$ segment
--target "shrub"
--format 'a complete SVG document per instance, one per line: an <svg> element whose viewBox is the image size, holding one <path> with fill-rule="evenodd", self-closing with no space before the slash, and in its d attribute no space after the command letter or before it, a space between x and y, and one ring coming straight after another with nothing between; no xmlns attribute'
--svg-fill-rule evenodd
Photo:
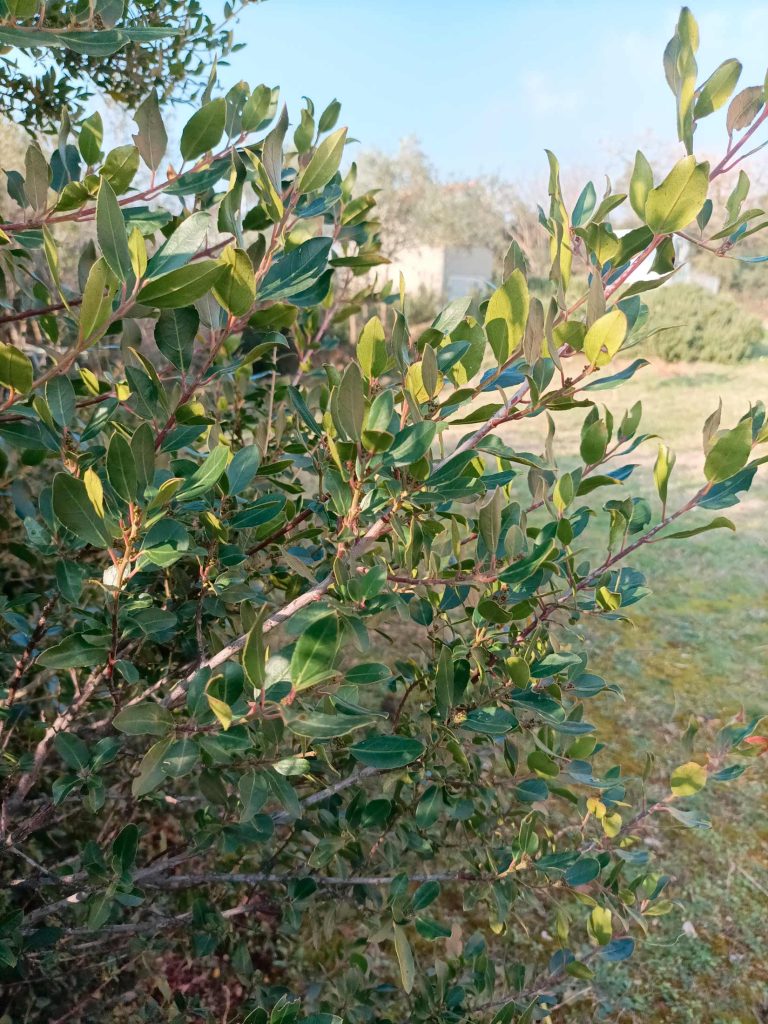
<svg viewBox="0 0 768 1024"><path fill-rule="evenodd" d="M673 911L669 879L642 840L655 819L700 828L699 791L737 778L766 741L741 719L687 736L692 752L682 766L665 757L662 772L626 773L588 719L589 701L615 689L583 641L590 620L620 624L649 590L633 559L639 548L733 526L722 514L751 485L768 432L759 402L726 429L715 412L704 426L704 479L680 505L667 499L674 455L659 447L654 502L634 492L632 451L644 441L639 402L616 421L598 399L642 369L642 359L615 373L609 363L642 321L632 271L696 216L705 221L708 183L722 172L685 155L659 183L639 154L630 195L641 226L616 239L605 218L626 196L597 197L589 182L572 212L565 209L556 160L550 155L551 300L529 296L523 253L511 248L507 275L473 318L469 299L452 302L420 335L410 331L404 292L386 322L371 317L342 369L323 362L333 323L374 298L361 282L380 257L373 194L354 195L354 170L340 171L346 135L335 103L320 113L308 100L291 135L273 89L240 85L219 97L214 84L181 133L182 173L162 171L165 134L153 96L142 105L136 140L105 155L84 121L48 159L34 143L10 184L20 213L3 227L0 256L8 294L2 323L17 333L0 347L3 549L2 839L4 846L0 963L10 1020L238 1021L242 1024L529 1021L546 1017L573 978L588 982L596 965L625 960L657 916ZM690 150L695 120L726 100L736 82L692 89L696 25L684 10L671 46L680 138ZM545 412L551 427L542 454L520 450L508 425ZM59 232L72 224L84 229L76 276L62 280ZM556 418L577 408L584 414L579 451L556 452ZM593 270L590 289L569 295L571 253L577 246ZM729 140L729 162L766 114L747 118L739 95L740 141ZM133 188L141 157L152 177ZM548 935L529 949L522 932Z"/></svg>
<svg viewBox="0 0 768 1024"><path fill-rule="evenodd" d="M648 328L652 333L646 346L655 354L668 361L710 361L724 363L735 363L743 361L755 355L764 337L764 330L760 319L743 310L739 303L692 284L682 284L667 287L648 298L649 314Z"/></svg>

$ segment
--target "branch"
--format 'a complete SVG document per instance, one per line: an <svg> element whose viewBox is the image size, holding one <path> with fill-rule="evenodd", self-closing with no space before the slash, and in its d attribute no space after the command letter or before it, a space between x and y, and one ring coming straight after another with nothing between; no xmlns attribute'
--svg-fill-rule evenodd
<svg viewBox="0 0 768 1024"><path fill-rule="evenodd" d="M3 732L8 714L15 700L20 683L32 659L33 652L44 635L48 627L48 619L56 604L59 596L58 592L54 592L42 609L36 625L22 653L17 661L13 672L7 684L6 715L0 719L0 737ZM3 747L7 746L7 737Z"/></svg>
<svg viewBox="0 0 768 1024"><path fill-rule="evenodd" d="M346 887L359 885L374 886L388 886L403 878L402 874L387 876L356 876L342 877L315 875L303 873L278 874L272 873L248 873L205 872L197 874L179 875L170 876L166 879L147 882L147 886L155 888L186 889L208 884L255 885L279 885L310 878L320 886L335 887ZM456 872L444 872L407 875L408 882L418 884L429 882L451 883L456 882L490 882L496 879L497 875L484 875Z"/></svg>
<svg viewBox="0 0 768 1024"><path fill-rule="evenodd" d="M96 204L56 216L45 214L38 218L25 221L0 224L0 230L8 234L60 223L73 222L82 223L94 219L96 214ZM150 200L164 191L176 181L180 175L174 173L158 184L154 184L141 192L137 192L118 200L119 207L127 207L134 203ZM202 169L237 152L238 145L242 143L246 137L243 133L236 143L225 148L217 154L204 156L190 168L182 173L192 173Z"/></svg>

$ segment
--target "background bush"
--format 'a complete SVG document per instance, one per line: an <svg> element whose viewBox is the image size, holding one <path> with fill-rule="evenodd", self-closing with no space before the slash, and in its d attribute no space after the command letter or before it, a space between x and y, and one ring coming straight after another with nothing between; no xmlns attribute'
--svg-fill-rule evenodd
<svg viewBox="0 0 768 1024"><path fill-rule="evenodd" d="M695 284L678 284L650 293L647 299L649 310L648 330L653 333L644 346L656 355L670 362L687 361L710 361L724 363L737 363L756 356L765 337L763 324L758 317L746 311L737 300L711 292Z"/></svg>

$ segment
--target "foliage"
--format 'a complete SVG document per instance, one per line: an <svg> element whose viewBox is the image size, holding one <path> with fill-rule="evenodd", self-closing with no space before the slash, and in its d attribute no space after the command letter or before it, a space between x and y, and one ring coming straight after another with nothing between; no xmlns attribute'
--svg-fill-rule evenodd
<svg viewBox="0 0 768 1024"><path fill-rule="evenodd" d="M612 763L586 710L597 695L617 690L582 639L587 620L619 628L649 589L634 554L734 525L723 515L752 484L768 434L761 402L726 428L715 411L704 424L704 477L682 505L668 498L675 454L659 446L653 503L634 491L632 453L646 441L639 402L618 419L598 402L642 369L642 359L616 372L610 363L645 327L641 293L666 279L672 236L697 220L705 245L709 183L735 164L766 117L764 104L736 95L725 159L712 168L687 154L664 176L638 154L628 197L584 189L573 211L565 208L556 158L549 154L550 297L544 303L529 291L524 253L513 244L500 283L473 318L468 299L453 302L418 336L409 329L407 293L377 296L390 315L370 318L342 367L331 362L334 329L373 297L363 275L382 260L373 194L355 192L355 170L341 171L346 138L336 102L320 113L308 100L292 133L273 89L240 84L221 97L212 86L181 132L181 172L163 171L167 137L153 93L136 112L136 140L105 155L91 119L67 126L50 161L34 142L7 185L20 210L0 234L6 324L18 333L0 347L3 528L2 838L6 849L0 954L11 1019L88 1019L115 998L132 1021L236 1018L243 1022L526 1021L545 1018L571 981L628 958L656 918L673 910L668 878L642 839L656 818L691 829L706 826L700 805L711 787L738 778L759 753L758 720L734 719L709 743L694 734L684 761L668 763L661 787L644 770ZM694 89L697 29L685 9L665 59L687 151L697 120L721 103L725 85ZM71 224L92 226L73 281L62 278L59 231ZM543 453L528 452L498 431L540 415L550 427ZM545 956L520 955L516 932L543 924L551 940ZM556 419L582 413L578 450L557 450ZM640 224L618 237L606 218L628 198ZM629 278L655 252L658 278L633 284ZM590 268L586 291L570 275L575 254ZM149 188L132 188L141 159L152 176ZM195 988L188 971L227 982ZM94 984L93 961L108 965Z"/></svg>
<svg viewBox="0 0 768 1024"><path fill-rule="evenodd" d="M137 107L150 88L157 90L161 99L198 99L203 92L207 71L216 56L220 59L245 45L233 43L232 24L244 6L261 0L238 0L225 3L218 24L199 0L96 0L90 3L54 2L40 3L36 0L4 0L0 18L0 109L31 129L56 132L66 106L79 110L95 91L131 108ZM34 76L28 70L30 57L34 62ZM21 64L13 50L22 51Z"/></svg>
<svg viewBox="0 0 768 1024"><path fill-rule="evenodd" d="M648 298L650 312L648 326L651 332L647 348L668 361L691 361L708 360L725 363L740 362L753 356L764 338L764 330L759 318L746 312L739 303L693 284L670 285Z"/></svg>

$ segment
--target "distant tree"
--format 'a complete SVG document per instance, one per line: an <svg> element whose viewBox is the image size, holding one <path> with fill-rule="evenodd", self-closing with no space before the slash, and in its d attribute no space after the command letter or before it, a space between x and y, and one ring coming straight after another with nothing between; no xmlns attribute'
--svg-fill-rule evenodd
<svg viewBox="0 0 768 1024"><path fill-rule="evenodd" d="M214 58L222 62L245 43L234 43L233 26L238 14L247 6L263 0L224 0L218 19L211 11L212 5L195 0L96 0L74 3L63 0L39 4L33 0L6 0L0 22L0 108L5 116L13 118L29 129L55 131L60 126L62 107L80 108L96 92L131 107L137 107L149 89L157 90L161 103L172 99L195 100L201 93ZM21 60L13 53L15 49L24 54Z"/></svg>
<svg viewBox="0 0 768 1024"><path fill-rule="evenodd" d="M480 176L470 179L442 180L415 137L402 139L397 154L387 154L379 150L365 151L359 159L359 180L363 188L378 188L377 207L381 221L385 248L393 255L412 245L429 245L467 247L484 246L491 250L500 263L514 236L532 258L539 252L541 233L534 210L521 199L514 185L495 176Z"/></svg>

